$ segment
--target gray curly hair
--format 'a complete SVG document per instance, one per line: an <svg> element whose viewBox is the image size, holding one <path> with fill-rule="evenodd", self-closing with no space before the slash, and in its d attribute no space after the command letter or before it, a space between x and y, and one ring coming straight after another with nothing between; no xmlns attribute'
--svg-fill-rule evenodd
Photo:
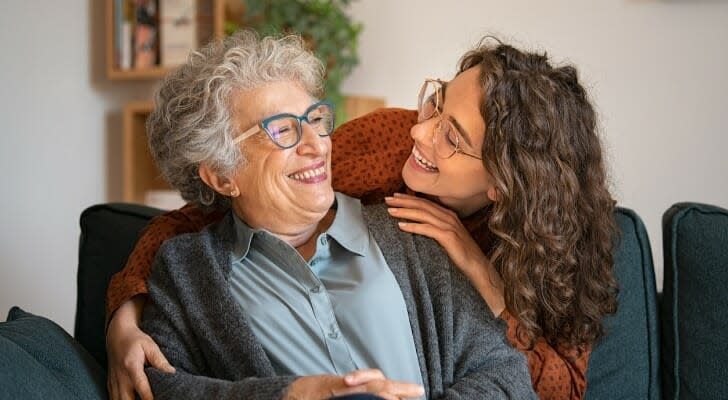
<svg viewBox="0 0 728 400"><path fill-rule="evenodd" d="M146 122L150 150L164 178L179 191L185 200L207 208L225 209L230 207L230 199L217 193L200 179L198 169L202 163L209 165L217 174L224 175L233 173L246 162L238 145L232 141L237 131L231 110L231 98L235 92L249 90L270 82L291 81L300 83L311 96L317 98L321 95L325 70L323 64L306 48L300 36L261 37L252 30L243 30L221 41L215 41L192 53L186 63L166 76L155 93L155 107Z"/></svg>

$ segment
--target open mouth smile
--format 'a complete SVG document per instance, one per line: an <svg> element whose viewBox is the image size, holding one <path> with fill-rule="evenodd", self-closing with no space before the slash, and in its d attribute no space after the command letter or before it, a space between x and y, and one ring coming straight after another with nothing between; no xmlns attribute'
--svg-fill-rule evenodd
<svg viewBox="0 0 728 400"><path fill-rule="evenodd" d="M438 168L429 160L422 155L416 146L414 146L412 152L413 158L417 166L429 172L439 172Z"/></svg>

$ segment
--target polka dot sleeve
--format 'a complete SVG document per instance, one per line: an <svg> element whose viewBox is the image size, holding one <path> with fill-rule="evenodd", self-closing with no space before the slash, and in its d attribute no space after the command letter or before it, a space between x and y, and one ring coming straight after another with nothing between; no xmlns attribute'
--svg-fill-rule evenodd
<svg viewBox="0 0 728 400"><path fill-rule="evenodd" d="M508 339L514 347L526 355L532 382L535 391L541 400L576 400L583 399L586 391L586 374L591 348L587 349L579 354L573 349L557 349L548 344L544 338L539 338L532 349L528 349L524 342L516 338L519 325L518 321L505 310L500 317L506 321L508 328Z"/></svg>

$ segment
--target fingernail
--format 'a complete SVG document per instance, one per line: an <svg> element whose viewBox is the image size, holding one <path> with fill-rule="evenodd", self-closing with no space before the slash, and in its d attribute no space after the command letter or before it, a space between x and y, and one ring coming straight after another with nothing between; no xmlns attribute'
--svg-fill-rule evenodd
<svg viewBox="0 0 728 400"><path fill-rule="evenodd" d="M407 223L405 222L398 222L398 226L403 227L407 225Z"/></svg>
<svg viewBox="0 0 728 400"><path fill-rule="evenodd" d="M397 212L397 209L395 208L388 208L387 210L390 214L393 213Z"/></svg>
<svg viewBox="0 0 728 400"><path fill-rule="evenodd" d="M393 200L395 198L391 196L386 196L385 199L385 201Z"/></svg>

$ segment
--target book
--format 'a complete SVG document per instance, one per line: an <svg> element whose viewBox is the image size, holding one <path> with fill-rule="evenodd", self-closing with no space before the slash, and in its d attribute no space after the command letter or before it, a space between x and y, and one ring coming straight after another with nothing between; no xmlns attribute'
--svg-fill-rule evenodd
<svg viewBox="0 0 728 400"><path fill-rule="evenodd" d="M116 53L115 65L122 70L127 70L132 68L133 51L132 50L133 45L134 5L133 0L115 0L114 16L115 30L114 28Z"/></svg>
<svg viewBox="0 0 728 400"><path fill-rule="evenodd" d="M157 4L155 0L135 0L135 14L134 39L134 68L139 69L149 68L155 66L157 62L158 45L157 34L158 23Z"/></svg>
<svg viewBox="0 0 728 400"><path fill-rule="evenodd" d="M160 64L163 66L175 66L184 63L187 59L190 50L195 49L199 45L198 38L198 6L196 0L160 0Z"/></svg>

